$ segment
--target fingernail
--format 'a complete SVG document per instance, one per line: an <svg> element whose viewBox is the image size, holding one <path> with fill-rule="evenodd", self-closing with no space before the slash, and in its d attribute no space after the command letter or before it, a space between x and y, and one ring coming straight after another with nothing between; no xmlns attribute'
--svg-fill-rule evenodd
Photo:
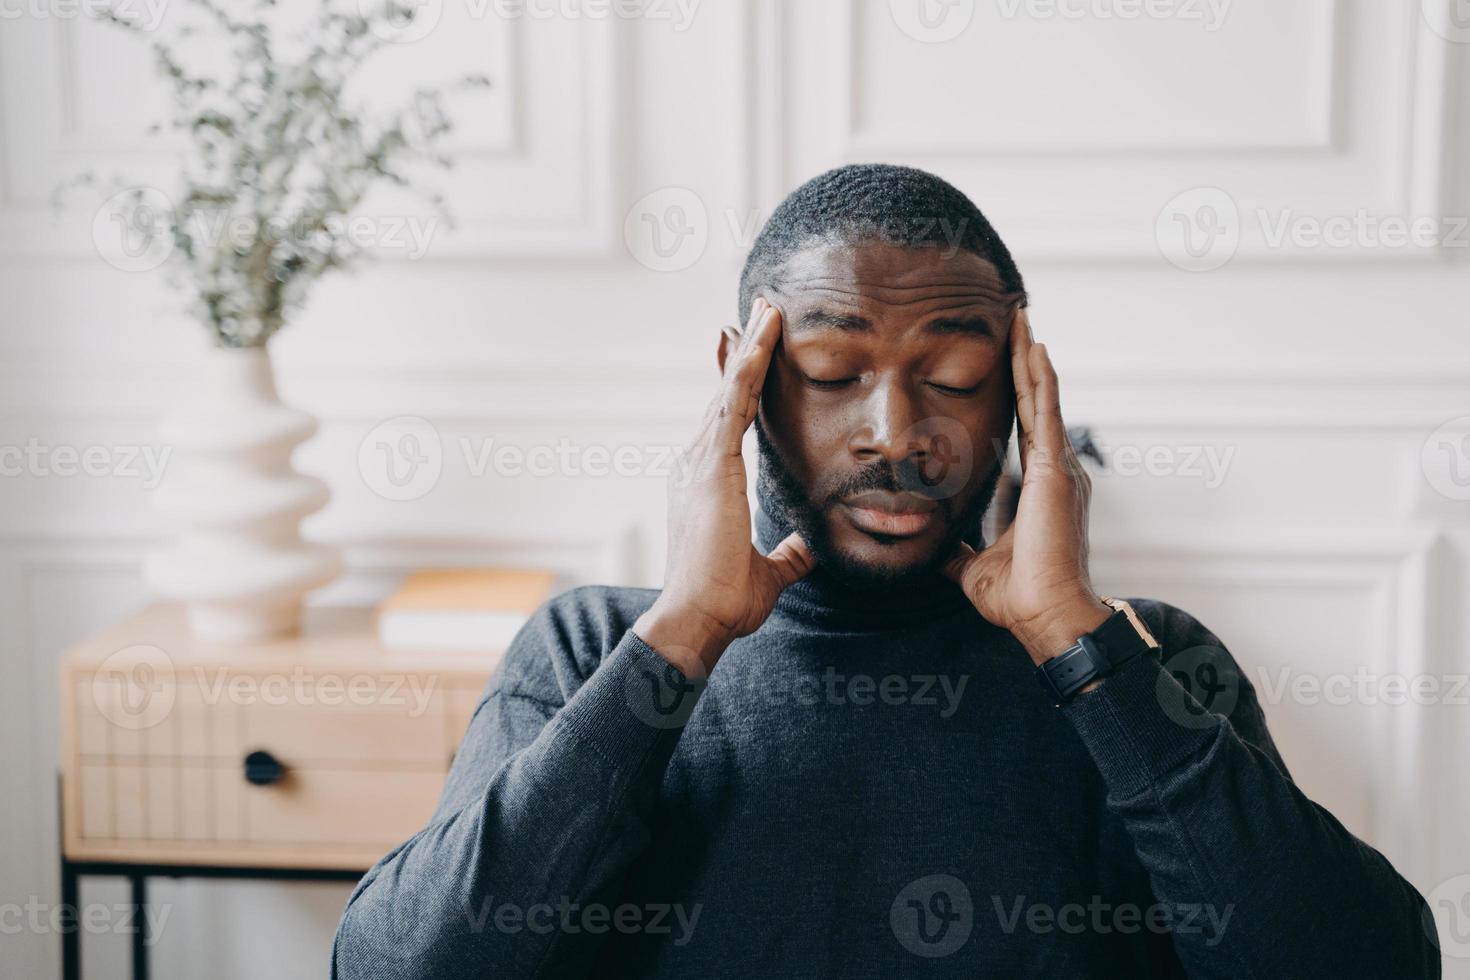
<svg viewBox="0 0 1470 980"><path fill-rule="evenodd" d="M741 332L736 327L729 325L723 325L721 329L724 335L730 340L732 344L739 344L742 336Z"/></svg>

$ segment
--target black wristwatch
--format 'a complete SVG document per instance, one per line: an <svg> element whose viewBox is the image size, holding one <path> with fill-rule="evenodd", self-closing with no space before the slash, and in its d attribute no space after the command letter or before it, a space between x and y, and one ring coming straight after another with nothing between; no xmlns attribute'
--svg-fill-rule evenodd
<svg viewBox="0 0 1470 980"><path fill-rule="evenodd" d="M1094 631L1079 638L1075 644L1059 655L1043 662L1037 669L1036 676L1055 704L1059 707L1071 701L1083 687L1098 678L1109 676L1134 657L1151 649L1157 649L1159 644L1129 604L1121 600L1099 597L1103 603L1114 609L1114 613Z"/></svg>

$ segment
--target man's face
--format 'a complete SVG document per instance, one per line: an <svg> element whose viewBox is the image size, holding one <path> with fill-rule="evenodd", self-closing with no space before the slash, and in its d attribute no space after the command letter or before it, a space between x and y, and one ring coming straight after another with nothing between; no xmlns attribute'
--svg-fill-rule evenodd
<svg viewBox="0 0 1470 980"><path fill-rule="evenodd" d="M780 285L764 295L784 313L782 337L767 377L757 421L763 487L827 569L853 584L871 586L900 581L935 567L976 530L998 478L1013 417L1013 393L1008 356L1008 335L1020 295L1006 292L994 265L968 251L872 243L841 246L815 245L791 257Z"/></svg>

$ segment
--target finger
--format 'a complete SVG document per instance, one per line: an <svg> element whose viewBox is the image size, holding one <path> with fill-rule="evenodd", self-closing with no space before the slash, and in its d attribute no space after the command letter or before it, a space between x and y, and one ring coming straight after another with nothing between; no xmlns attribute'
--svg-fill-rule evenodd
<svg viewBox="0 0 1470 980"><path fill-rule="evenodd" d="M955 554L946 562L942 569L944 575L957 583L963 584L964 576L971 562L977 557L978 553L973 547L964 542L960 542Z"/></svg>
<svg viewBox="0 0 1470 980"><path fill-rule="evenodd" d="M815 567L816 561L803 538L797 533L791 533L765 557L775 576L779 589L783 590L806 575Z"/></svg>
<svg viewBox="0 0 1470 980"><path fill-rule="evenodd" d="M753 422L774 350L780 336L781 316L775 308L768 307L762 319L753 330L727 374L718 415L719 439L724 452L740 454L744 434Z"/></svg>
<svg viewBox="0 0 1470 980"><path fill-rule="evenodd" d="M1028 315L1024 308L1018 309L1013 321L1011 333L1011 363L1015 396L1019 453L1023 470L1025 466L1034 422L1034 382L1029 360L1031 351L1034 347Z"/></svg>
<svg viewBox="0 0 1470 980"><path fill-rule="evenodd" d="M706 408L700 431L701 436L716 427L726 410L727 387L734 370L771 305L764 297L757 296L752 302L750 314L744 330L733 326L722 326L722 331L730 341L727 356L726 369L722 372L721 384Z"/></svg>
<svg viewBox="0 0 1470 980"><path fill-rule="evenodd" d="M771 304L762 296L758 296L752 301L751 310L744 329L736 331L737 336L744 342L749 340L765 315ZM743 343L736 348L736 352L743 347Z"/></svg>
<svg viewBox="0 0 1470 980"><path fill-rule="evenodd" d="M1036 343L1031 352L1031 369L1036 380L1035 399L1035 425L1034 446L1045 452L1048 458L1059 463L1064 462L1069 444L1059 405L1059 381L1045 345Z"/></svg>

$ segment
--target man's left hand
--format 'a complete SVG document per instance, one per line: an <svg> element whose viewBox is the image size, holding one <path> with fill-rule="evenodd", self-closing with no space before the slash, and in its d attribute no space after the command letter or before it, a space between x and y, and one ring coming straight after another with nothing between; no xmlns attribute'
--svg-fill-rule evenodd
<svg viewBox="0 0 1470 980"><path fill-rule="evenodd" d="M985 619L1015 634L1037 665L1065 651L1081 636L1099 627L1112 612L1092 590L1088 569L1088 511L1092 484L1070 444L1060 411L1058 379L1045 346L1033 341L1027 312L1021 308L1012 322L1010 346L1019 446L1023 476L1015 522L994 542L979 552L964 544L945 567L945 573L957 582Z"/></svg>

